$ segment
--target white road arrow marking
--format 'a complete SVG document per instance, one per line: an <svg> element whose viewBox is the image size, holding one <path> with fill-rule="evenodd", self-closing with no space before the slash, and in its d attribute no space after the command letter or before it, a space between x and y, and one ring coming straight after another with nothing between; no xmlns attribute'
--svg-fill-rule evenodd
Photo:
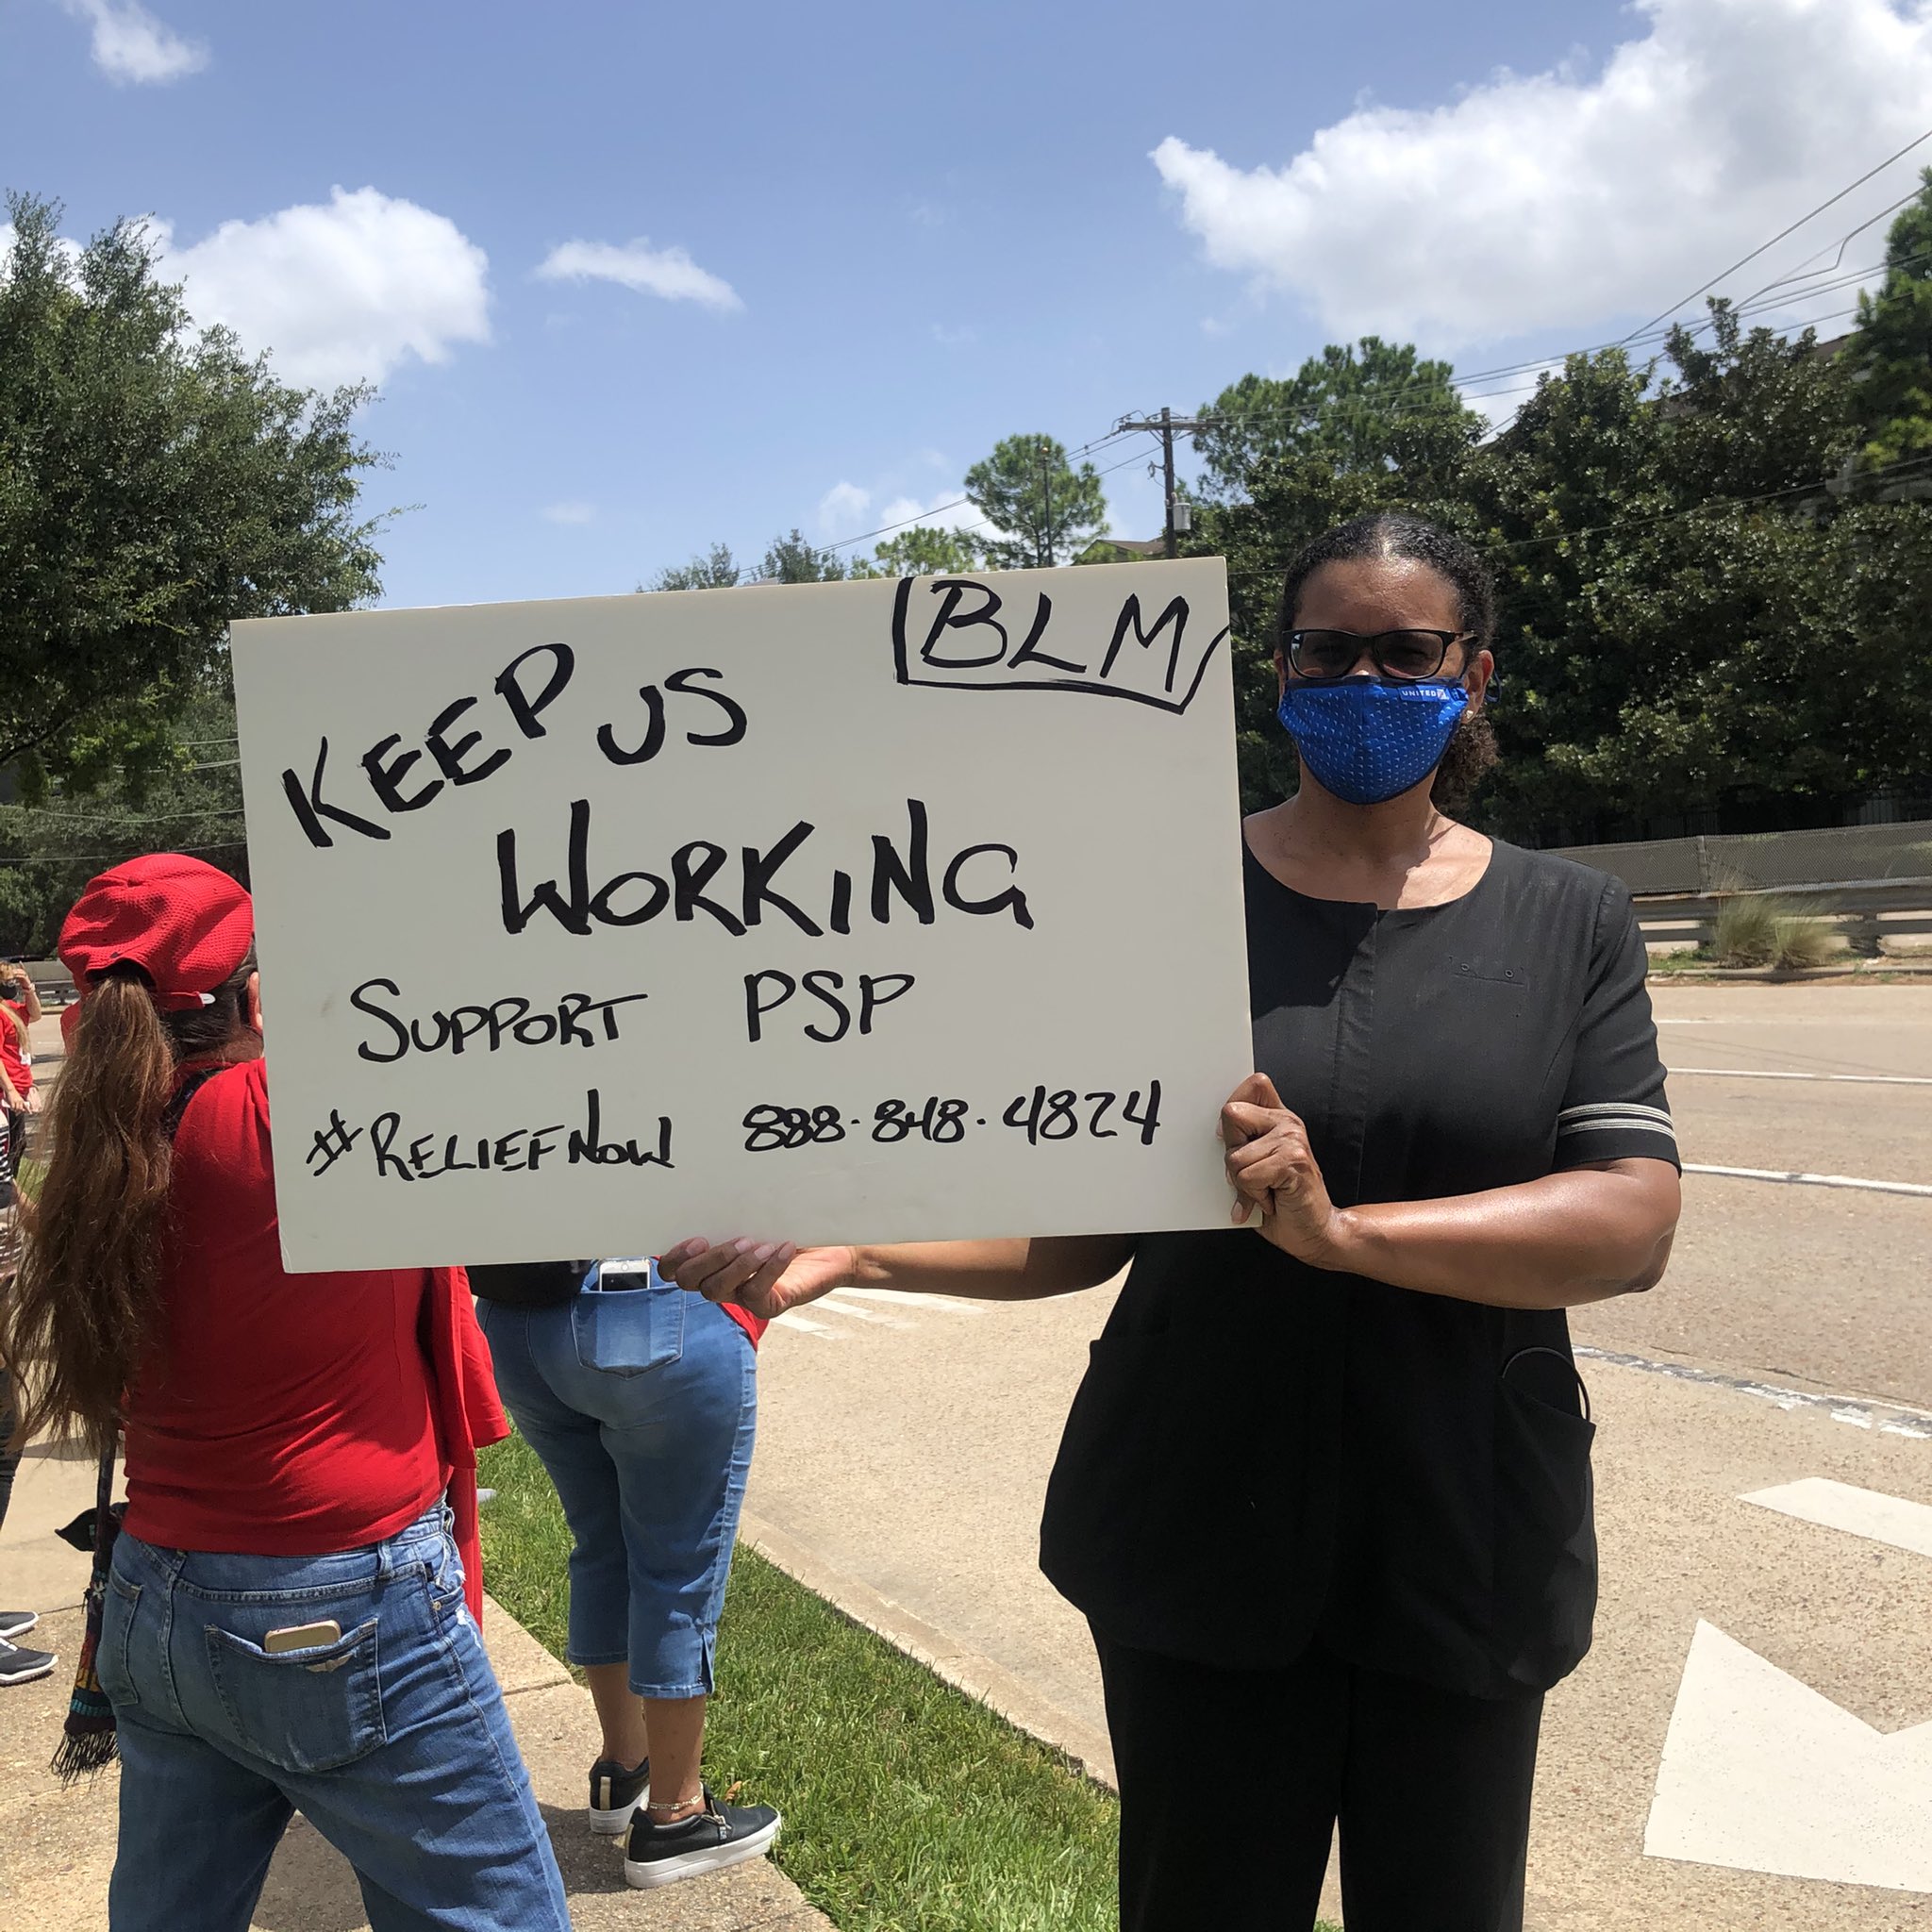
<svg viewBox="0 0 1932 1932"><path fill-rule="evenodd" d="M1803 1520L1932 1558L1932 1507L1824 1478L1812 1477L1747 1494L1739 1500Z"/></svg>
<svg viewBox="0 0 1932 1932"><path fill-rule="evenodd" d="M1688 1174L1779 1183L1932 1197L1932 1185L1893 1180L1706 1164L1685 1163L1682 1171Z"/></svg>
<svg viewBox="0 0 1932 1932"><path fill-rule="evenodd" d="M1932 1722L1887 1737L1707 1624L1698 1623L1669 1729L1643 1845L1646 1856L1825 1881L1932 1893Z"/></svg>

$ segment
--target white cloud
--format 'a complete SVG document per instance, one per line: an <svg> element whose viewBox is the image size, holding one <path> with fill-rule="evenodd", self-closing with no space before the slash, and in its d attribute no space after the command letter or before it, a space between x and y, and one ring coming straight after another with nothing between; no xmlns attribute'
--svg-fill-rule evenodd
<svg viewBox="0 0 1932 1932"><path fill-rule="evenodd" d="M205 45L184 40L135 0L63 0L68 12L91 26L91 54L97 68L118 84L164 84L203 70L210 58Z"/></svg>
<svg viewBox="0 0 1932 1932"><path fill-rule="evenodd" d="M1171 135L1151 157L1210 262L1301 298L1339 335L1374 330L1447 345L1655 313L1923 130L1932 89L1932 0L1637 0L1645 33L1620 45L1592 78L1571 67L1532 76L1503 71L1443 107L1415 109L1365 106L1324 129L1284 166L1243 168ZM1733 292L1751 292L1909 190L1904 162L1744 272ZM1848 270L1878 259L1882 226L1851 242Z"/></svg>
<svg viewBox="0 0 1932 1932"><path fill-rule="evenodd" d="M653 249L641 238L625 245L573 240L555 248L535 272L540 278L550 280L606 280L668 300L689 300L724 312L743 308L742 301L727 282L696 265L682 247Z"/></svg>
<svg viewBox="0 0 1932 1932"><path fill-rule="evenodd" d="M824 493L817 507L818 526L822 536L836 540L841 540L869 526L868 514L873 499L870 491L842 479Z"/></svg>
<svg viewBox="0 0 1932 1932"><path fill-rule="evenodd" d="M976 330L970 325L951 326L936 323L932 326L933 338L941 346L950 348L971 346L978 341Z"/></svg>
<svg viewBox="0 0 1932 1932"><path fill-rule="evenodd" d="M583 500L566 500L547 506L540 513L546 522L560 525L585 525L594 521L596 513L595 506Z"/></svg>
<svg viewBox="0 0 1932 1932"><path fill-rule="evenodd" d="M930 527L944 529L967 529L982 525L985 520L981 512L969 503L958 500L958 491L955 489L925 502L916 497L904 495L891 499L882 506L878 520L883 526L915 523Z"/></svg>
<svg viewBox="0 0 1932 1932"><path fill-rule="evenodd" d="M957 487L927 499L903 492L882 500L873 491L841 479L821 498L816 513L820 541L842 542L870 530L894 531L896 527L918 524L936 528L958 529L971 528L984 522L978 509L959 500Z"/></svg>
<svg viewBox="0 0 1932 1932"><path fill-rule="evenodd" d="M192 246L175 248L167 224L158 225L166 274L185 281L187 304L199 324L225 323L251 351L271 350L278 375L293 382L325 386L358 380L381 381L409 357L430 364L446 362L455 344L490 341L487 258L447 217L367 187L350 193L337 187L328 205L296 205L253 222L229 221Z"/></svg>

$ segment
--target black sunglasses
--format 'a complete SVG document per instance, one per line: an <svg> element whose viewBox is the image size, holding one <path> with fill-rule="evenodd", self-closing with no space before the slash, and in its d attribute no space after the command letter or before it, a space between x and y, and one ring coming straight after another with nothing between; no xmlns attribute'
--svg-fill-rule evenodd
<svg viewBox="0 0 1932 1932"><path fill-rule="evenodd" d="M1405 627L1370 635L1333 629L1294 630L1286 635L1287 659L1299 676L1311 680L1336 680L1350 675L1366 651L1379 675L1397 681L1425 681L1441 671L1453 644L1474 641L1474 633Z"/></svg>

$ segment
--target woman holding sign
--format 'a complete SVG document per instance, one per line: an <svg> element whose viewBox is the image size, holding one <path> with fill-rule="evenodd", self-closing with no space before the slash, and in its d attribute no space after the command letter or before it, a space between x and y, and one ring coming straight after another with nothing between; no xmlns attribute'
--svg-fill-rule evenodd
<svg viewBox="0 0 1932 1932"><path fill-rule="evenodd" d="M354 1865L377 1932L569 1932L561 1881L479 1634L474 1445L507 1434L459 1269L287 1274L281 1269L251 898L236 881L194 858L161 855L131 860L93 879L63 924L58 950L81 991L80 1014L50 1112L50 1158L19 1276L0 1326L0 1353L21 1378L25 1426L66 1429L103 1456L102 1502L124 1431L128 1496L124 1522L97 1517L88 1646L58 1768L73 1776L120 1754L119 1843L108 1907L111 1932L246 1932L274 1851L296 1807Z"/></svg>
<svg viewBox="0 0 1932 1932"><path fill-rule="evenodd" d="M1541 1697L1587 1650L1595 1594L1588 1405L1570 1355L1566 1307L1653 1286L1663 1273L1678 1211L1677 1159L1645 986L1645 952L1623 885L1569 861L1489 840L1443 812L1494 756L1483 708L1492 675L1493 591L1478 560L1459 541L1416 519L1381 515L1333 529L1301 555L1284 584L1277 654L1281 718L1302 762L1297 794L1243 826L1256 1074L1227 1101L1221 1124L1238 1226L1228 1232L822 1250L691 1240L663 1258L681 1285L774 1316L846 1283L993 1298L1058 1294L1131 1269L1071 1413L1045 1507L1042 1567L1094 1628L1121 1782L1123 1924L1127 1930L1309 1926L1337 1824L1349 1932L1518 1932ZM1237 1824L1217 1781L1238 1766L1247 1779Z"/></svg>

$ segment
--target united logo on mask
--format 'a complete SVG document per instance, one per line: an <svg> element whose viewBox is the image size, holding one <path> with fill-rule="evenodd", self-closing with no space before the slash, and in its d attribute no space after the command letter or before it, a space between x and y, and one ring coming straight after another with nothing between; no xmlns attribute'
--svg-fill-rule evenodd
<svg viewBox="0 0 1932 1932"><path fill-rule="evenodd" d="M1413 682L1349 677L1331 683L1291 682L1281 699L1278 715L1308 771L1324 789L1351 805L1374 805L1392 798L1421 783L1440 763L1467 706L1469 693L1460 683Z"/></svg>

